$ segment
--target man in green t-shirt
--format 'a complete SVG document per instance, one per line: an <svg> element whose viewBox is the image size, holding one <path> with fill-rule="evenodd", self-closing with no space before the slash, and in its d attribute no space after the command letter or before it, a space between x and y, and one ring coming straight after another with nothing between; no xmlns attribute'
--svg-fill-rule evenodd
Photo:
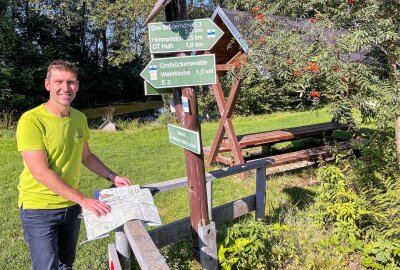
<svg viewBox="0 0 400 270"><path fill-rule="evenodd" d="M130 179L115 174L96 157L90 150L88 142L89 136L87 121L85 115L70 106L79 88L79 83L75 66L66 60L56 60L49 65L45 82L45 87L49 94L48 102L24 113L19 120L17 128L17 138L18 150L23 157L24 167L18 187L20 213L25 239L29 246L32 263L32 269L42 270L65 269L72 269L72 265L75 259L76 247L79 233L80 221L78 217L82 207L102 217L111 211L108 205L100 201L85 196L78 191L82 163L93 172L109 180L117 187L131 185Z"/></svg>

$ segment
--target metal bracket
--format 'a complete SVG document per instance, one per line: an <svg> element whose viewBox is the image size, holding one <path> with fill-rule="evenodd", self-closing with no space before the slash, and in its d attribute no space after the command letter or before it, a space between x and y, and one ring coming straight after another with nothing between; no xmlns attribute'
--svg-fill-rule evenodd
<svg viewBox="0 0 400 270"><path fill-rule="evenodd" d="M200 254L200 262L202 266L202 269L209 270L218 270L217 242L216 244L216 230L215 223L211 221L209 225L203 226L199 226L198 229L199 240Z"/></svg>

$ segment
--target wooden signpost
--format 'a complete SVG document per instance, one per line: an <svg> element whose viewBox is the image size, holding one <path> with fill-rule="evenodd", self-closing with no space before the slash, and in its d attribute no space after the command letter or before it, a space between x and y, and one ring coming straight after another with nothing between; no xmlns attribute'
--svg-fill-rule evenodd
<svg viewBox="0 0 400 270"><path fill-rule="evenodd" d="M146 22L150 21L164 4L167 22L148 24L151 53L177 53L175 57L153 59L140 75L146 80L146 94L165 93L172 91L175 110L181 127L168 125L170 142L185 148L184 152L185 156L189 192L190 212L195 265L201 264L203 269L218 269L215 224L210 221L207 204L204 159L201 137L201 128L198 120L197 97L193 86L200 85L212 85L216 83L216 73L215 56L211 54L196 56L186 56L185 51L210 50L223 33L210 19L186 20L186 0L173 0L169 1L159 0Z"/></svg>

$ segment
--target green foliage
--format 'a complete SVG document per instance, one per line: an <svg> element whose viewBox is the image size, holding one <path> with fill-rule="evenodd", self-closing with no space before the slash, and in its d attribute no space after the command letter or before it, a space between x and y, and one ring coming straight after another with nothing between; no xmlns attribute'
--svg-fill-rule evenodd
<svg viewBox="0 0 400 270"><path fill-rule="evenodd" d="M293 259L296 249L293 243L282 241L282 237L285 231L291 230L288 226L276 223L271 225L268 225L260 221L248 220L246 222L234 224L228 231L224 243L220 245L218 252L218 258L223 269L268 269L281 267L286 260Z"/></svg>
<svg viewBox="0 0 400 270"><path fill-rule="evenodd" d="M129 101L143 97L142 79L137 78L143 62L139 58L143 52L143 34L144 30L142 23L153 5L153 1L76 1L64 0L50 1L33 0L29 1L3 1L0 10L0 104L1 110L15 110L17 115L30 108L45 101L48 95L43 86L47 66L50 61L61 58L69 60L77 64L79 70L80 92L73 105L78 108L87 107L96 104L109 104L113 102L122 100Z"/></svg>
<svg viewBox="0 0 400 270"><path fill-rule="evenodd" d="M317 223L321 226L333 226L335 235L336 234L341 238L347 238L354 239L360 236L357 220L360 216L361 206L360 199L356 193L351 189L343 171L338 167L334 165L330 165L325 167L321 167L318 171L318 177L321 182L321 192L313 206L313 214Z"/></svg>
<svg viewBox="0 0 400 270"><path fill-rule="evenodd" d="M396 68L399 59L400 37L398 12L400 8L399 1L344 1L322 1L318 0L306 1L246 1L237 0L229 3L230 7L246 11L247 15L239 16L244 22L242 26L245 40L250 44L248 59L242 60L240 71L232 70L231 76L239 75L251 81L260 76L260 70L268 72L268 96L273 92L284 94L290 92L298 96L292 100L303 106L309 104L317 106L325 102L333 103L333 120L346 122L353 130L356 126L350 112L355 108L359 109L364 120L377 115L378 111L384 111L392 117L384 120L392 122L397 109L399 73ZM395 111L388 106L380 107L389 100Z"/></svg>
<svg viewBox="0 0 400 270"><path fill-rule="evenodd" d="M353 172L353 185L365 202L365 207L367 210L361 223L366 235L371 237L375 237L381 235L392 238L400 237L399 207L400 203L400 170L396 155L394 142L391 140L394 131L393 128L387 127L376 132L370 137L368 142L359 146L362 156L352 162Z"/></svg>
<svg viewBox="0 0 400 270"><path fill-rule="evenodd" d="M352 254L361 253L361 262L364 267L375 269L399 269L400 263L398 233L398 211L400 191L398 184L398 175L395 181L390 177L377 174L374 167L381 162L376 160L370 163L355 162L355 175L347 171L346 174L352 175L351 179L347 178L343 170L333 165L319 168L318 175L322 183L320 194L312 208L311 212L318 225L326 228L333 227L333 234L328 242L335 245L340 252ZM360 174L358 170L362 170L364 174ZM357 194L353 189L359 190ZM351 188L352 183L356 184Z"/></svg>
<svg viewBox="0 0 400 270"><path fill-rule="evenodd" d="M377 240L379 241L374 241L364 245L360 250L362 255L362 265L367 268L378 269L400 269L400 241L396 240L391 241L385 240Z"/></svg>
<svg viewBox="0 0 400 270"><path fill-rule="evenodd" d="M119 66L131 62L143 53L144 45L143 35L145 30L142 25L144 20L153 6L154 5L152 1L134 0L126 1L120 0L114 1L103 0L99 1L89 1L89 5L92 6L89 17L91 21L95 26L94 31L106 31L107 39L107 45L110 49L108 53L107 58L113 66Z"/></svg>

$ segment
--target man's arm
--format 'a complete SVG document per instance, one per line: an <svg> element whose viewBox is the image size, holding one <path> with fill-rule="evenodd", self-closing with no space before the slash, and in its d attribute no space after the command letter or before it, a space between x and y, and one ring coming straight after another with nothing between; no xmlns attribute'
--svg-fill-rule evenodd
<svg viewBox="0 0 400 270"><path fill-rule="evenodd" d="M103 162L95 155L91 152L89 147L88 142L84 142L83 146L82 163L89 169L93 172L104 178L107 178L111 171L107 166L105 166ZM111 178L112 183L116 186L119 187L132 185L129 179L121 176L115 175Z"/></svg>
<svg viewBox="0 0 400 270"><path fill-rule="evenodd" d="M77 190L73 188L64 182L62 178L49 168L47 158L45 151L41 150L36 150L32 151L21 151L22 156L34 178L39 182L46 186L51 190L57 194L69 200L79 204L82 207L92 212L97 216L101 216L105 215L111 211L110 207L106 204L98 200L93 199L85 196Z"/></svg>

